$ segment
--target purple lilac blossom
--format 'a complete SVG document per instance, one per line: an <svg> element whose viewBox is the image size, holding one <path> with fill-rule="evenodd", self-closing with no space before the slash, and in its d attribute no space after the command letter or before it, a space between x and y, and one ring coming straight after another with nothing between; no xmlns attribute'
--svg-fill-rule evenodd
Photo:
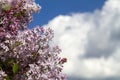
<svg viewBox="0 0 120 80"><path fill-rule="evenodd" d="M61 50L57 45L51 46L50 44L52 41L53 36L54 38L54 31L49 28L46 29L42 27L39 27L39 26L31 30L27 28L29 24L32 20L32 14L37 12L42 8L37 4L36 4L34 0L0 0L0 80L66 80L66 75L65 75L62 73L63 65L67 60L66 58L62 58L58 56L60 54Z"/></svg>

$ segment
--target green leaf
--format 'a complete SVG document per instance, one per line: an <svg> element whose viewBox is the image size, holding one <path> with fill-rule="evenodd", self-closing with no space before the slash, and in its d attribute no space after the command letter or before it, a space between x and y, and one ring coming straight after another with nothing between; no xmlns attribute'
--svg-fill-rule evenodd
<svg viewBox="0 0 120 80"><path fill-rule="evenodd" d="M18 73L18 69L19 69L18 63L14 63L12 69L13 69L13 73L16 74Z"/></svg>
<svg viewBox="0 0 120 80"><path fill-rule="evenodd" d="M2 70L2 67L0 65L0 70Z"/></svg>
<svg viewBox="0 0 120 80"><path fill-rule="evenodd" d="M18 46L22 44L21 42L17 41L15 42L15 46Z"/></svg>
<svg viewBox="0 0 120 80"><path fill-rule="evenodd" d="M3 10L7 10L5 11L10 10L11 7L8 5L3 5L2 9L3 7Z"/></svg>
<svg viewBox="0 0 120 80"><path fill-rule="evenodd" d="M9 76L7 74L6 80L10 80Z"/></svg>
<svg viewBox="0 0 120 80"><path fill-rule="evenodd" d="M14 14L15 17L20 17L22 15L20 11L19 13Z"/></svg>

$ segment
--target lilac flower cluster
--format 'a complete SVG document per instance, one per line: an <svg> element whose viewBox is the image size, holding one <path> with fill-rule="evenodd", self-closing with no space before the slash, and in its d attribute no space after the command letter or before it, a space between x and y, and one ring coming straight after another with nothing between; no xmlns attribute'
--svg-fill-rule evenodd
<svg viewBox="0 0 120 80"><path fill-rule="evenodd" d="M36 4L34 0L0 0L0 44L0 80L66 80L66 76L63 74L62 73L63 64L67 61L66 58L62 58L58 56L61 51L58 46L51 46L53 35L54 35L53 30L49 29L51 28L46 29L42 27L39 27L39 26L31 30L27 28L27 27L32 20L32 14L37 12L40 10L40 6L37 4Z"/></svg>
<svg viewBox="0 0 120 80"><path fill-rule="evenodd" d="M27 28L28 24L32 21L32 17L31 14L36 12L39 11L40 8L39 5L38 5L32 0L1 0L0 3L1 4L0 9L0 32L1 30L0 34L1 32L0 37L2 38L6 38L4 37L8 34L16 35L18 31L19 30L23 30Z"/></svg>

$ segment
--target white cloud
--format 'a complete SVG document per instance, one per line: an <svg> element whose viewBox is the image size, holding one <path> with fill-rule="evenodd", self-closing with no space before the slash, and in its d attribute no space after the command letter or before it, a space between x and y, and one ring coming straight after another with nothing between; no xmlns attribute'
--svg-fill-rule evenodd
<svg viewBox="0 0 120 80"><path fill-rule="evenodd" d="M96 10L92 13L74 13L71 15L60 15L56 17L47 24L46 26L50 26L55 32L55 36L54 40L62 49L62 56L66 57L68 58L68 62L65 64L64 71L65 72L70 76L80 77L91 78L104 78L112 76L115 77L120 77L120 56L120 31L120 8L119 3L120 5L120 0L108 0L103 7L102 10Z"/></svg>

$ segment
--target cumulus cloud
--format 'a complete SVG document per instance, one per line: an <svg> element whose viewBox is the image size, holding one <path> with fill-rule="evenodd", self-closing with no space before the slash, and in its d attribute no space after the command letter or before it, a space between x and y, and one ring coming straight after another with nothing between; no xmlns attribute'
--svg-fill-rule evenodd
<svg viewBox="0 0 120 80"><path fill-rule="evenodd" d="M92 13L87 12L85 13L74 13L70 15L60 15L56 17L47 24L46 25L46 26L50 26L55 32L55 36L54 40L56 44L57 44L61 47L62 51L62 52L61 56L66 57L68 58L68 62L65 64L64 71L68 76L75 77L79 79L89 80L91 79L104 80L110 80L114 79L115 80L119 80L120 78L120 56L119 58L120 54L120 8L119 3L120 5L120 0L107 0L105 3L105 4L101 10L96 10Z"/></svg>

